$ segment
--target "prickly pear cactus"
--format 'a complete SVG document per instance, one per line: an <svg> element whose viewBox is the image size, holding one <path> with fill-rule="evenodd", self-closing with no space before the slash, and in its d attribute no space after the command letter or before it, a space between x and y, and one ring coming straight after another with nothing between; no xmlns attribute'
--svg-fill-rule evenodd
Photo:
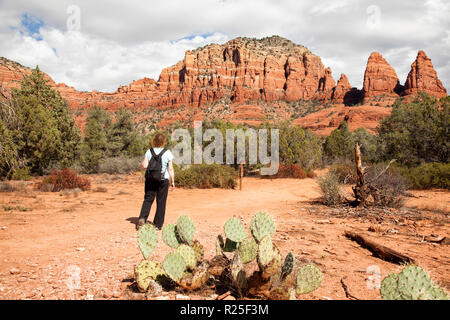
<svg viewBox="0 0 450 320"><path fill-rule="evenodd" d="M163 276L166 274L162 268L160 263L156 261L143 260L135 269L136 282L138 287L141 292L145 292L148 290L150 281L153 280L157 280L158 276Z"/></svg>
<svg viewBox="0 0 450 320"><path fill-rule="evenodd" d="M190 290L196 290L202 287L209 279L210 275L208 269L209 267L207 263L201 263L192 273L190 272L185 273L183 277L178 281L178 284L185 289Z"/></svg>
<svg viewBox="0 0 450 320"><path fill-rule="evenodd" d="M276 228L275 223L271 216L265 212L261 212L254 215L251 220L251 226L250 224L252 234L258 243L265 237L272 238Z"/></svg>
<svg viewBox="0 0 450 320"><path fill-rule="evenodd" d="M292 272L294 268L295 262L294 256L292 252L289 252L286 256L282 267L281 274L281 278L284 279Z"/></svg>
<svg viewBox="0 0 450 320"><path fill-rule="evenodd" d="M165 244L174 249L178 248L180 244L178 240L178 239L176 231L176 225L174 224L169 224L165 226L164 226L162 230L162 238L165 243Z"/></svg>
<svg viewBox="0 0 450 320"><path fill-rule="evenodd" d="M183 244L182 244L174 251L177 252L183 258L186 264L186 267L192 270L194 269L197 263L196 257L195 256L195 252L190 246Z"/></svg>
<svg viewBox="0 0 450 320"><path fill-rule="evenodd" d="M184 273L186 270L186 263L182 256L178 253L176 252L172 252L167 255L163 263L163 268L167 275L173 280L177 282L178 281L183 277Z"/></svg>
<svg viewBox="0 0 450 320"><path fill-rule="evenodd" d="M195 258L197 262L197 263L203 261L204 255L204 249L203 245L201 245L199 241L194 241L191 247L194 250L195 254Z"/></svg>
<svg viewBox="0 0 450 320"><path fill-rule="evenodd" d="M194 223L190 217L186 216L181 216L178 220L177 222L176 229L177 234L181 240L185 243L189 245L191 245L193 241L195 233L195 227Z"/></svg>
<svg viewBox="0 0 450 320"><path fill-rule="evenodd" d="M398 274L390 274L382 281L381 290L381 295L384 300L447 300L448 296L440 287L434 284L427 272L418 266L411 265L406 267Z"/></svg>
<svg viewBox="0 0 450 320"><path fill-rule="evenodd" d="M247 238L240 243L238 249L240 257L243 263L246 264L252 262L257 257L258 253L258 245L254 239L252 238Z"/></svg>
<svg viewBox="0 0 450 320"><path fill-rule="evenodd" d="M398 289L398 274L393 273L388 276L382 281L381 288L381 294L383 299L386 300L402 300L401 295L401 294Z"/></svg>
<svg viewBox="0 0 450 320"><path fill-rule="evenodd" d="M224 245L224 241L222 235L218 235L216 242L216 256L224 256L224 252L223 249Z"/></svg>
<svg viewBox="0 0 450 320"><path fill-rule="evenodd" d="M157 244L158 240L158 236L156 228L152 225L150 224L146 224L140 228L138 232L138 243L141 251L145 259L148 259L153 252Z"/></svg>
<svg viewBox="0 0 450 320"><path fill-rule="evenodd" d="M299 268L297 275L297 294L305 294L313 291L317 289L321 284L323 277L322 272L316 267L312 265L306 265Z"/></svg>
<svg viewBox="0 0 450 320"><path fill-rule="evenodd" d="M237 243L242 241L247 238L247 234L244 227L242 223L238 218L235 217L230 219L225 223L224 230L226 237L232 241Z"/></svg>
<svg viewBox="0 0 450 320"><path fill-rule="evenodd" d="M258 254L257 259L258 257L258 264L260 265L260 269L266 266L271 262L274 257L273 243L270 237L266 236L260 242L258 248Z"/></svg>
<svg viewBox="0 0 450 320"><path fill-rule="evenodd" d="M273 246L273 257L271 261L268 264L264 265L260 265L260 268L262 272L262 278L265 279L269 279L275 275L279 273L282 266L282 259L281 254L278 248L274 245Z"/></svg>

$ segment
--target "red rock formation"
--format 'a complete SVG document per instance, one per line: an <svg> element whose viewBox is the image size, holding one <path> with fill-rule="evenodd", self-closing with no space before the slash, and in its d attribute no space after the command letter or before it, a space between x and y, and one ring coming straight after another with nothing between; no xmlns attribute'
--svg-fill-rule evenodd
<svg viewBox="0 0 450 320"><path fill-rule="evenodd" d="M442 83L439 79L431 61L427 56L423 50L419 51L416 59L411 66L411 70L407 77L403 94L405 95L409 95L417 93L421 91L426 92L430 94L439 98L447 96L447 92Z"/></svg>
<svg viewBox="0 0 450 320"><path fill-rule="evenodd" d="M384 94L391 95L395 95L395 92L399 85L399 80L395 71L387 62L382 56L379 52L373 52L369 57L364 77L363 93L365 99L375 96L384 95Z"/></svg>
<svg viewBox="0 0 450 320"><path fill-rule="evenodd" d="M340 78L338 81L336 86L333 91L332 97L333 101L337 102L342 103L344 102L344 98L345 96L352 88L346 75L345 74L341 74Z"/></svg>

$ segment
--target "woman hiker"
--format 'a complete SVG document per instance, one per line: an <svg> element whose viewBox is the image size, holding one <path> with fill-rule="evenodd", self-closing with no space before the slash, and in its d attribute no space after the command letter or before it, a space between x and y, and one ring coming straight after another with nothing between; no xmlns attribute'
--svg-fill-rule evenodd
<svg viewBox="0 0 450 320"><path fill-rule="evenodd" d="M146 223L154 200L156 196L157 208L153 223L159 231L163 227L169 186L169 179L173 190L175 189L173 162L174 157L170 150L163 149L166 143L166 136L158 132L154 137L152 141L152 148L148 150L142 163L143 168L146 169L145 180L145 194L137 226L137 230Z"/></svg>

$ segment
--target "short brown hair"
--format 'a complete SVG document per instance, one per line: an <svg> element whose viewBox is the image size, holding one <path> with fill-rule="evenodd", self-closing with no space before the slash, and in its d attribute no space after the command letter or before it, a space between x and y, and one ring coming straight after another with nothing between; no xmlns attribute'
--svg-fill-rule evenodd
<svg viewBox="0 0 450 320"><path fill-rule="evenodd" d="M153 137L152 142L152 147L161 148L165 146L166 142L166 136L164 134L158 133Z"/></svg>

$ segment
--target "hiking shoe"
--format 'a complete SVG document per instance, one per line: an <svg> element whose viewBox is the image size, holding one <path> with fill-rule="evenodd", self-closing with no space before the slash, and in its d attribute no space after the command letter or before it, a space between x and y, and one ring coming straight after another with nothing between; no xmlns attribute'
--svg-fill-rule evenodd
<svg viewBox="0 0 450 320"><path fill-rule="evenodd" d="M139 219L138 223L136 225L136 230L138 230L145 224L145 220L143 219Z"/></svg>

